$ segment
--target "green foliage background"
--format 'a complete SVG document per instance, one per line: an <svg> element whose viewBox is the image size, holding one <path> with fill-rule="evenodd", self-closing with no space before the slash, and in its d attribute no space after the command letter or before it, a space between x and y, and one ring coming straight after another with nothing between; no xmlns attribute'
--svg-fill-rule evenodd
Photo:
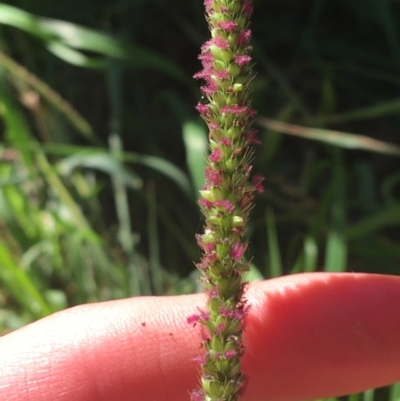
<svg viewBox="0 0 400 401"><path fill-rule="evenodd" d="M197 57L201 44L208 38L202 1L124 0L117 1L73 0L67 2L12 0L0 4L0 332L5 333L62 308L82 303L145 294L171 294L197 291L197 273L192 262L200 259L193 235L201 230L201 216L195 202L203 181L207 130L193 109L200 96L198 84L190 77L201 68ZM258 124L262 143L257 150L254 170L266 177L266 192L257 197L248 230L253 266L251 281L304 271L354 271L399 274L400 267L400 117L400 34L397 22L400 16L400 1L391 0L257 0L253 22L253 37L255 69L253 103L259 114ZM400 400L400 388L396 387L350 396L349 401L381 399Z"/></svg>

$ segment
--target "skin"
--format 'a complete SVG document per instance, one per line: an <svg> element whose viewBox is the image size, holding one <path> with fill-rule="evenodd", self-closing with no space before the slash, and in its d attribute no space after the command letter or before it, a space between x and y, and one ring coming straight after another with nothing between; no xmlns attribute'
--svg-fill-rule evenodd
<svg viewBox="0 0 400 401"><path fill-rule="evenodd" d="M288 276L251 285L245 295L250 306L245 335L246 351L243 361L243 368L249 379L242 401L297 401L345 394L385 385L400 380L400 277L364 274L337 274L313 273ZM205 304L205 295L162 297L143 297L81 306L57 313L0 338L0 399L10 401L188 401L190 392L198 384L198 364L191 359L201 354L198 327L194 328L186 323L186 318Z"/></svg>

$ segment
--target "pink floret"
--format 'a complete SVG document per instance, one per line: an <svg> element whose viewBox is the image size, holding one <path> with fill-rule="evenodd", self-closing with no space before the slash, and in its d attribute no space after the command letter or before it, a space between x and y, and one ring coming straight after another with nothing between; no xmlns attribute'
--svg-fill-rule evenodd
<svg viewBox="0 0 400 401"><path fill-rule="evenodd" d="M221 21L218 23L219 27L220 27L225 30L230 32L235 30L237 26L237 23L233 21Z"/></svg>
<svg viewBox="0 0 400 401"><path fill-rule="evenodd" d="M243 257L245 251L245 247L240 243L234 243L232 246L230 253L231 258L237 261Z"/></svg>

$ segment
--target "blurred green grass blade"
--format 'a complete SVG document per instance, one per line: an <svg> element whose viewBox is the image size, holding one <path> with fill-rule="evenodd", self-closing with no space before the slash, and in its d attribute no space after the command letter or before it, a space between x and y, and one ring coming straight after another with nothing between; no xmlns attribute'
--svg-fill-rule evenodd
<svg viewBox="0 0 400 401"><path fill-rule="evenodd" d="M26 121L22 113L12 107L10 103L2 96L0 90L0 114L3 118L6 124L6 128L5 132L7 140L15 146L18 147L19 144L23 145L24 144L31 139L28 126L27 127Z"/></svg>
<svg viewBox="0 0 400 401"><path fill-rule="evenodd" d="M95 272L93 266L93 261L96 260L96 246L94 246L97 242L96 236L90 229L80 228L73 232L69 232L66 238L65 249L66 247L66 261L68 266L71 266L70 275L70 279L74 286L74 299L79 303L90 301L90 302L99 301L95 276ZM90 259L86 257L86 253L89 248L91 252ZM95 267L100 270L101 265Z"/></svg>
<svg viewBox="0 0 400 401"><path fill-rule="evenodd" d="M280 252L277 232L274 213L272 209L268 208L267 211L266 222L268 243L269 259L269 276L270 278L282 276L283 274L282 264Z"/></svg>
<svg viewBox="0 0 400 401"><path fill-rule="evenodd" d="M373 389L369 390L368 390L363 393L363 397L362 400L365 401L374 401L374 398L375 390Z"/></svg>
<svg viewBox="0 0 400 401"><path fill-rule="evenodd" d="M323 129L312 128L289 124L274 120L262 117L257 119L258 124L269 129L273 129L279 132L325 143L339 147L349 149L357 149L380 153L395 156L400 156L400 147L396 145L371 138L361 135Z"/></svg>
<svg viewBox="0 0 400 401"><path fill-rule="evenodd" d="M186 159L193 185L196 191L197 198L201 196L199 192L203 187L205 182L204 171L207 163L206 158L208 146L207 141L207 136L204 127L200 122L194 121L186 121L183 125L183 138L186 151Z"/></svg>
<svg viewBox="0 0 400 401"><path fill-rule="evenodd" d="M186 154L186 164L189 171L191 182L190 194L193 198L193 189L195 190L196 198L200 197L198 191L202 189L204 185L204 169L206 165L206 156L208 152L207 133L203 122L199 119L193 119L191 110L188 108L186 103L173 91L165 91L162 97L170 108L171 108L182 127L182 136Z"/></svg>
<svg viewBox="0 0 400 401"><path fill-rule="evenodd" d="M81 210L80 205L76 202L71 194L60 178L58 174L55 170L53 166L47 159L44 153L37 146L36 162L39 167L42 174L51 188L58 196L63 203L64 203L71 213L72 219L77 227L87 229L90 225L88 221Z"/></svg>
<svg viewBox="0 0 400 401"><path fill-rule="evenodd" d="M67 308L68 306L68 301L66 296L64 292L60 290L47 289L44 293L44 296L49 305L51 305L52 309L55 311L60 311Z"/></svg>
<svg viewBox="0 0 400 401"><path fill-rule="evenodd" d="M183 171L167 160L156 156L147 155L139 154L131 152L125 152L122 157L127 162L132 162L144 165L157 171L169 178L173 181L181 188L183 192L189 195L192 193L191 185L189 180L187 176Z"/></svg>
<svg viewBox="0 0 400 401"><path fill-rule="evenodd" d="M360 394L358 393L354 393L356 394L352 394L348 396L348 400L346 401L359 401L360 397Z"/></svg>
<svg viewBox="0 0 400 401"><path fill-rule="evenodd" d="M346 209L345 205L346 191L346 186L345 171L340 149L336 149L336 155L333 170L333 178L334 186L333 199L331 207L331 221L328 234L325 262L325 270L329 272L340 272L346 270L347 258L347 246L345 234L346 222Z"/></svg>
<svg viewBox="0 0 400 401"><path fill-rule="evenodd" d="M92 153L88 152L73 155L62 160L58 165L61 174L70 175L73 170L78 167L90 168L98 170L108 174L111 176L117 175L123 184L133 189L140 189L142 186L142 180L135 174L126 168L114 157L110 154L105 152L99 153Z"/></svg>
<svg viewBox="0 0 400 401"><path fill-rule="evenodd" d="M250 269L245 275L245 280L249 282L258 282L264 280L265 278L260 271L255 265L251 264L250 265Z"/></svg>
<svg viewBox="0 0 400 401"><path fill-rule="evenodd" d="M38 227L34 218L32 218L32 212L27 204L27 199L24 193L16 186L5 186L0 192L0 222L2 225L2 241L6 244L10 242L15 246L15 242L20 247L24 248L30 244L37 236ZM7 176L9 173L5 170L10 170L9 166L0 164L0 174Z"/></svg>
<svg viewBox="0 0 400 401"><path fill-rule="evenodd" d="M13 186L20 185L26 182L27 182L28 178L27 176L23 177L20 173L16 173L16 174L11 175L6 178L0 175L0 188L8 186Z"/></svg>
<svg viewBox="0 0 400 401"><path fill-rule="evenodd" d="M104 69L109 65L105 59L99 58L90 57L81 52L77 51L70 47L62 43L54 41L50 41L46 46L49 51L53 54L58 57L62 60L70 64L80 67L94 69Z"/></svg>
<svg viewBox="0 0 400 401"><path fill-rule="evenodd" d="M127 256L126 265L123 270L124 277L123 284L125 296L137 296L142 294L144 279L140 267L139 258L136 252L134 234L132 229L127 187L119 174L111 175L113 185L117 216L118 216L118 239L124 252ZM121 100L122 92L121 94L122 78L119 67L115 67L110 72L108 77L110 97L112 101L111 108L111 132L109 138L109 145L111 153L117 160L121 160L123 153L123 144L120 135L122 107Z"/></svg>
<svg viewBox="0 0 400 401"><path fill-rule="evenodd" d="M298 235L299 240L297 242L296 237L292 239L292 243L296 249L292 259L288 251L288 255L290 260L296 258L290 269L290 274L295 274L305 272L312 272L317 270L318 266L318 248L316 240L312 236L311 234L307 234L303 239L303 235ZM297 250L299 243L302 243L302 247L300 252Z"/></svg>
<svg viewBox="0 0 400 401"><path fill-rule="evenodd" d="M63 21L38 17L14 7L0 3L0 23L8 25L21 29L42 39L48 42L49 48L53 53L74 64L84 67L94 66L98 69L102 64L98 59L83 55L79 56L78 52L73 52L72 49L94 52L104 56L112 57L123 60L133 67L138 68L153 68L169 75L191 87L194 87L192 79L177 65L168 59L152 51L143 49L137 46L125 44L99 31Z"/></svg>
<svg viewBox="0 0 400 401"><path fill-rule="evenodd" d="M53 312L45 300L35 286L27 274L22 269L17 266L5 246L0 242L0 279L22 306L32 314L36 318L42 318Z"/></svg>
<svg viewBox="0 0 400 401"><path fill-rule="evenodd" d="M318 246L316 240L311 235L307 235L304 241L303 249L304 261L304 272L312 272L317 270L318 256Z"/></svg>
<svg viewBox="0 0 400 401"><path fill-rule="evenodd" d="M398 383L393 384L390 389L389 401L400 401L400 382L396 382Z"/></svg>
<svg viewBox="0 0 400 401"><path fill-rule="evenodd" d="M346 266L347 252L347 247L345 242L341 233L335 230L330 230L327 240L327 248L325 262L325 271L330 272L341 272L345 271Z"/></svg>
<svg viewBox="0 0 400 401"><path fill-rule="evenodd" d="M392 226L400 225L400 205L395 205L386 208L378 212L371 216L367 217L363 219L359 222L349 227L346 231L346 235L347 239L351 240L357 238L361 238L366 236L380 229L384 229L385 227Z"/></svg>
<svg viewBox="0 0 400 401"><path fill-rule="evenodd" d="M32 246L24 252L20 259L19 264L24 270L28 271L33 263L43 254L49 254L53 253L53 244L47 240L42 240L44 241L37 242Z"/></svg>
<svg viewBox="0 0 400 401"><path fill-rule="evenodd" d="M27 166L31 166L33 162L33 157L31 149L26 149L26 145L32 138L28 123L27 122L25 116L18 105L16 104L15 97L12 92L8 82L5 77L2 69L0 67L0 116L4 120L5 126L5 139L9 145L11 145L18 149L22 154Z"/></svg>
<svg viewBox="0 0 400 401"><path fill-rule="evenodd" d="M325 116L323 118L324 123L340 123L352 121L365 120L386 116L392 114L398 113L400 109L400 99L393 99L395 100L384 101L371 106L342 113ZM312 124L318 124L318 119L311 118L313 119L307 120Z"/></svg>
<svg viewBox="0 0 400 401"><path fill-rule="evenodd" d="M47 40L51 39L53 35L45 30L40 28L38 24L37 18L31 14L20 9L6 4L0 3L0 23L12 26L16 28L21 29L32 34Z"/></svg>
<svg viewBox="0 0 400 401"><path fill-rule="evenodd" d="M70 268L67 270L69 283L74 284L70 286L71 298L77 303L107 300L118 297L125 296L126 293L123 287L126 276L123 273L124 266L115 261L111 255L112 251L105 239L96 232L90 228L85 228L81 229L71 226L65 238L64 243L65 261L65 265Z"/></svg>
<svg viewBox="0 0 400 401"><path fill-rule="evenodd" d="M124 77L119 62L115 61L107 73L107 85L110 101L109 146L110 152L115 160L120 160L123 153L123 142L121 138L123 106L123 99ZM124 181L118 173L111 175L111 177L118 220L118 239L125 254L131 257L134 252L134 244L131 223L131 217L129 208L128 191Z"/></svg>
<svg viewBox="0 0 400 401"><path fill-rule="evenodd" d="M77 49L94 52L111 57L127 61L134 67L152 67L160 71L166 72L178 79L182 80L186 75L180 68L169 60L151 51L145 50L135 46L125 44L105 33L64 21L42 18L38 18L38 24L41 28L54 35L61 43L74 49Z"/></svg>
<svg viewBox="0 0 400 401"><path fill-rule="evenodd" d="M128 194L127 187L125 184L125 180L117 173L111 175L117 215L118 217L118 239L122 248L127 255L131 255L134 251L134 245L131 224L131 218L129 210ZM113 155L117 157L122 150L122 146L119 135L111 134L109 140L110 148Z"/></svg>
<svg viewBox="0 0 400 401"><path fill-rule="evenodd" d="M190 182L187 176L184 172L169 161L156 156L139 154L134 152L125 152L121 154L121 160L128 162L140 164L155 170L161 173L176 183L182 190L185 193L189 196L191 196L192 190ZM103 154L105 150L101 148L77 146L73 145L43 144L43 148L46 153L51 154L69 156L73 155L78 152L82 154Z"/></svg>

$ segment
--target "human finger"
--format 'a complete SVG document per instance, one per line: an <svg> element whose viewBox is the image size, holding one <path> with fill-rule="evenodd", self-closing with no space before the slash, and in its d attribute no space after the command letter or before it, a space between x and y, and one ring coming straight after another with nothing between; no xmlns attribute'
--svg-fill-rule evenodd
<svg viewBox="0 0 400 401"><path fill-rule="evenodd" d="M361 274L320 274L293 275L251 285L246 295L250 309L246 324L244 370L249 379L243 401L256 401L270 398L279 401L296 401L350 393L400 380L400 312L400 281L399 277ZM65 401L173 400L180 401L189 400L189 391L198 385L198 369L192 358L202 354L198 331L187 324L185 319L205 304L205 296L200 294L174 297L144 297L82 306L58 313L24 328L0 339L0 399L12 401Z"/></svg>

